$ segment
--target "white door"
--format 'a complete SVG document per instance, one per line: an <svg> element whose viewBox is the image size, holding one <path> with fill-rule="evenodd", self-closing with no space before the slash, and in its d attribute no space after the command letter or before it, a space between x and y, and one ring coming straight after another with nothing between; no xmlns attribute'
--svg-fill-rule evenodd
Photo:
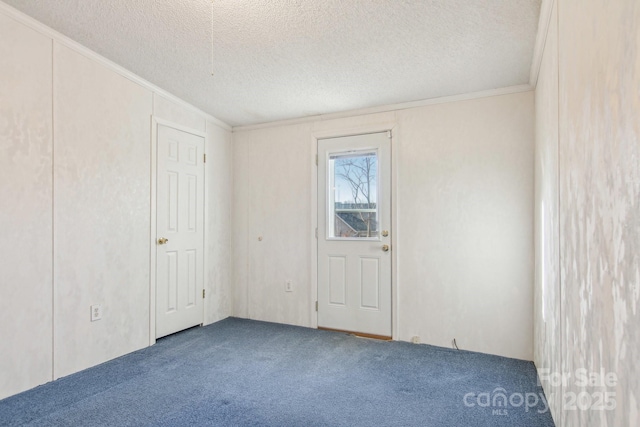
<svg viewBox="0 0 640 427"><path fill-rule="evenodd" d="M318 327L346 331L391 338L391 256L390 251L391 199L390 191L391 167L390 132L368 134L318 140Z"/></svg>
<svg viewBox="0 0 640 427"><path fill-rule="evenodd" d="M159 125L157 141L157 231L156 246L157 250L156 291L156 338L161 337L203 323L203 276L204 226L204 138L163 125Z"/></svg>

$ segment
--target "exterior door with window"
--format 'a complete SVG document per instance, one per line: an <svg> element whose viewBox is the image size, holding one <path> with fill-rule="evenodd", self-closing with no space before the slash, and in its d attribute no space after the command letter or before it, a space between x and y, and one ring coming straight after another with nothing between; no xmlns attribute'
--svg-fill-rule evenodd
<svg viewBox="0 0 640 427"><path fill-rule="evenodd" d="M346 331L391 338L391 255L390 250L391 234L391 143L390 132L368 134L318 140L318 327Z"/></svg>

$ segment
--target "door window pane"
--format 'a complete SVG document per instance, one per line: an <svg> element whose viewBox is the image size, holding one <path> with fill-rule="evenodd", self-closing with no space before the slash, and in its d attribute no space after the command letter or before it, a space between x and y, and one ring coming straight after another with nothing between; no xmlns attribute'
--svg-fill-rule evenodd
<svg viewBox="0 0 640 427"><path fill-rule="evenodd" d="M378 238L378 230L378 155L376 151L363 151L359 152L339 153L329 155L329 186L328 202L329 211L327 229L329 238Z"/></svg>

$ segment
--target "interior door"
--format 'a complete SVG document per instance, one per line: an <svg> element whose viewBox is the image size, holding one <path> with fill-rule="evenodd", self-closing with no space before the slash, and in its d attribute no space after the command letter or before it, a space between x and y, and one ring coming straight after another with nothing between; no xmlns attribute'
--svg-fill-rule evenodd
<svg viewBox="0 0 640 427"><path fill-rule="evenodd" d="M346 331L391 338L391 272L390 235L391 215L391 137L390 132L368 134L318 140L318 327Z"/></svg>
<svg viewBox="0 0 640 427"><path fill-rule="evenodd" d="M157 135L157 231L156 246L157 250L156 293L156 334L157 338L203 323L204 228L204 138L160 124Z"/></svg>

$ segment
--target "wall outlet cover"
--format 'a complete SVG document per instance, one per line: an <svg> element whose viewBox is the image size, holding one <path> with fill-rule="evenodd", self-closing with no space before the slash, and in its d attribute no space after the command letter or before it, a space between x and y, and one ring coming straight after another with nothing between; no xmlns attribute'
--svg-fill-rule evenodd
<svg viewBox="0 0 640 427"><path fill-rule="evenodd" d="M96 321L101 319L102 317L102 306L100 305L93 305L89 308L91 308L91 322Z"/></svg>

